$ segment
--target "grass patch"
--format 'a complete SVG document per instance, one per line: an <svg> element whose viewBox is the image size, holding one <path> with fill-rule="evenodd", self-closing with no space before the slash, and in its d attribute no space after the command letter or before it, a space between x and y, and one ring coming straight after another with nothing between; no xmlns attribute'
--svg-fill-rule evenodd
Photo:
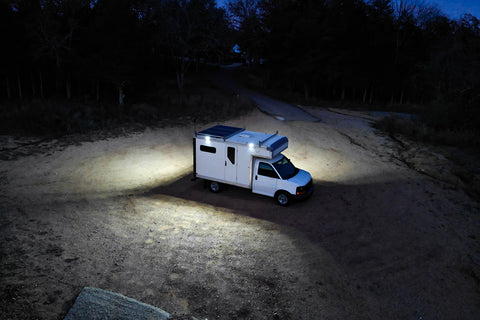
<svg viewBox="0 0 480 320"><path fill-rule="evenodd" d="M393 116L389 117L385 117L375 122L374 127L393 136L398 134L406 136L414 140L439 145L443 145L472 148L479 150L480 148L480 141L478 140L479 132L469 129L432 128L420 120L414 120Z"/></svg>
<svg viewBox="0 0 480 320"><path fill-rule="evenodd" d="M36 135L45 136L52 135L59 136L75 133L86 133L99 130L108 130L121 127L132 127L139 128L147 126L163 126L191 124L195 121L199 123L218 122L246 114L254 109L254 105L247 99L238 96L225 94L221 91L208 86L194 83L181 92L169 86L164 86L157 89L155 93L135 98L136 100L121 106L116 104L98 103L94 101L40 100L29 100L11 101L0 104L0 134L9 135Z"/></svg>
<svg viewBox="0 0 480 320"><path fill-rule="evenodd" d="M391 117L385 117L375 122L374 127L388 134L392 137L400 135L408 138L414 141L441 146L435 149L446 157L451 165L445 167L450 174L460 179L462 183L461 188L476 201L480 201L480 169L478 165L478 157L480 153L480 142L478 139L479 133L473 130L459 129L434 128L419 120L412 120L393 116Z"/></svg>

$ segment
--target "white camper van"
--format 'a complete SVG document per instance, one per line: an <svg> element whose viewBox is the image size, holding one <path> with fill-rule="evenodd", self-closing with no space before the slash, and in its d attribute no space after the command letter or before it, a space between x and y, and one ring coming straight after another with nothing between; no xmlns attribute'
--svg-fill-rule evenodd
<svg viewBox="0 0 480 320"><path fill-rule="evenodd" d="M193 170L194 178L201 178L206 180L209 188L212 192L220 191L221 184L228 184L251 189L255 193L274 197L278 204L285 206L289 204L291 200L305 198L311 195L313 191L312 179L310 173L295 167L281 152L288 147L288 139L284 136L248 131L241 128L219 125L195 133L193 140Z"/></svg>

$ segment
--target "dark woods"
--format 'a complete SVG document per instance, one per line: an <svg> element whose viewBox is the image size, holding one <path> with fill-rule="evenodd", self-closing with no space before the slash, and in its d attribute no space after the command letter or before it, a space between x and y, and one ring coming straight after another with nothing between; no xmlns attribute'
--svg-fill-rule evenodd
<svg viewBox="0 0 480 320"><path fill-rule="evenodd" d="M178 88L182 89L188 65L201 58L212 57L228 50L225 34L228 30L224 11L216 7L215 0L170 1L154 0L65 0L19 1L2 1L1 29L8 57L2 60L2 78L3 96L7 98L38 97L42 98L54 96L68 98L88 95L98 101L111 96L111 92L116 92L115 99L119 104L123 104L126 93L134 94L151 89L156 80L169 73L176 75Z"/></svg>
<svg viewBox="0 0 480 320"><path fill-rule="evenodd" d="M216 0L20 0L12 1L0 0L0 29L3 45L0 72L0 99L4 101L33 100L98 102L116 105L141 101L144 96L169 85L182 92L188 78L206 62L231 63L235 58L232 48L236 43L241 50L236 59L241 59L259 79L258 83L264 89L301 95L307 103L321 100L346 101L368 105L420 105L428 107L429 112L436 115L435 125L469 129L479 126L480 92L480 23L476 17L466 14L458 20L450 20L436 8L413 0L336 1L318 0L230 0L226 10L217 7Z"/></svg>
<svg viewBox="0 0 480 320"><path fill-rule="evenodd" d="M291 91L302 93L307 104L310 100L351 101L356 104L394 105L398 106L414 104L428 106L429 119L437 126L448 126L476 128L480 123L480 21L472 15L465 15L458 21L451 21L435 7L423 5L421 1L408 0L338 1L309 1L266 0L258 2L257 19L250 18L243 21L259 26L241 26L241 37L251 49L250 55L256 62L261 58L268 59L262 71L264 85L280 88L285 92ZM253 38L260 42L250 42Z"/></svg>

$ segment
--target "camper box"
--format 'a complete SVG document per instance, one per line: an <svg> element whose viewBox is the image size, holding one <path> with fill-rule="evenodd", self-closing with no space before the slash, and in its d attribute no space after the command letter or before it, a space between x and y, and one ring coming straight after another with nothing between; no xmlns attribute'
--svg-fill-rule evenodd
<svg viewBox="0 0 480 320"><path fill-rule="evenodd" d="M242 187L251 188L251 170L253 157L271 159L280 153L288 147L288 138L275 134L270 134L247 131L245 129L220 125L215 126L196 133L194 140L195 144L195 148L194 152L195 156L194 169L196 177L240 186Z"/></svg>
<svg viewBox="0 0 480 320"><path fill-rule="evenodd" d="M193 170L194 178L201 178L209 182L211 191L218 192L221 183L252 189L253 192L277 198L279 193L285 193L289 200L294 197L310 195L313 190L310 173L296 168L280 153L288 147L288 141L287 137L276 134L271 134L248 131L242 128L221 125L217 125L194 134L193 141ZM298 194L297 186L303 188L308 191L302 191ZM283 170L289 174L284 174Z"/></svg>

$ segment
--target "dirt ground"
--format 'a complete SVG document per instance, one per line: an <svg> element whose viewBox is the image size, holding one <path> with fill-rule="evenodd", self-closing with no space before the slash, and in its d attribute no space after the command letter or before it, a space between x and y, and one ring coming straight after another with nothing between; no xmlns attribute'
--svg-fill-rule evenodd
<svg viewBox="0 0 480 320"><path fill-rule="evenodd" d="M30 141L1 136L3 157L0 163L0 319L62 319L84 285L116 292L163 309L179 319L477 319L480 312L480 222L479 205L467 196L453 179L436 178L435 171L448 177L448 162L443 155L424 146L411 154L410 159L422 156L417 165L408 165L397 142L375 132L367 119L312 108L311 113L320 118L321 122L282 122L259 112L225 123L255 131L279 133L289 137L289 147L285 153L295 165L311 172L316 190L311 198L284 208L277 206L272 199L252 194L247 190L229 186L217 195L204 190L202 180L191 181L193 126L155 129L73 144L62 141Z"/></svg>

